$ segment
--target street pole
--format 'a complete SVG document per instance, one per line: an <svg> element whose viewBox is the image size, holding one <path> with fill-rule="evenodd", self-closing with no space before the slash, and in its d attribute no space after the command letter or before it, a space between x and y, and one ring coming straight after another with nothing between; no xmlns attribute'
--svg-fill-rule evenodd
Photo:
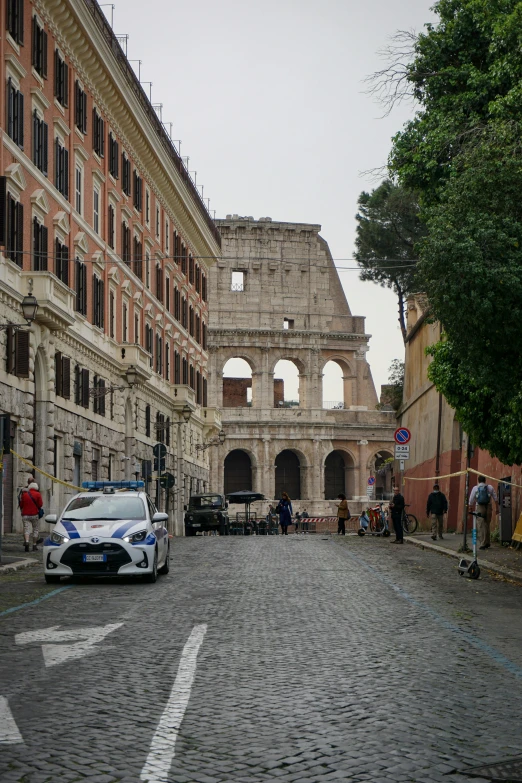
<svg viewBox="0 0 522 783"><path fill-rule="evenodd" d="M468 468L470 467L471 453L471 441L468 435L467 437L466 456L465 493L463 519L463 542L459 552L465 553L470 551L467 545L467 535L468 513L469 483L469 473Z"/></svg>
<svg viewBox="0 0 522 783"><path fill-rule="evenodd" d="M2 547L3 525L3 467L4 447L5 417L0 415L0 564L2 561Z"/></svg>
<svg viewBox="0 0 522 783"><path fill-rule="evenodd" d="M175 534L178 534L178 527L180 527L180 521L182 517L183 496L182 485L183 459L182 450L182 428L184 421L180 414L180 419L177 423L177 500L176 502L177 512L175 516L174 526ZM179 534L182 535L183 531L182 525Z"/></svg>

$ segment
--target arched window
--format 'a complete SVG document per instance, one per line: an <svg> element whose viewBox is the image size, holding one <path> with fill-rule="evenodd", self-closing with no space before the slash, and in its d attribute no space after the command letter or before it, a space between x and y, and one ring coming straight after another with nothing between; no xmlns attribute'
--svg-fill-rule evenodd
<svg viewBox="0 0 522 783"><path fill-rule="evenodd" d="M237 449L230 452L225 459L224 464L224 491L225 495L242 490L247 490L252 491L252 468L250 456L245 451Z"/></svg>
<svg viewBox="0 0 522 783"><path fill-rule="evenodd" d="M275 492L276 498L280 498L283 492L286 492L292 500L300 499L301 495L300 468L300 461L296 454L290 450L284 450L277 455L275 462Z"/></svg>
<svg viewBox="0 0 522 783"><path fill-rule="evenodd" d="M284 408L298 407L300 403L299 384L299 371L296 365L290 360L282 359L275 364L274 373L274 407L279 408Z"/></svg>
<svg viewBox="0 0 522 783"><path fill-rule="evenodd" d="M225 365L223 371L223 408L248 407L252 406L252 371L250 366L246 360L239 358L231 358Z"/></svg>
<svg viewBox="0 0 522 783"><path fill-rule="evenodd" d="M344 389L343 371L340 365L335 361L328 361L324 367L323 372L323 409L341 409L349 406L352 402L345 400Z"/></svg>

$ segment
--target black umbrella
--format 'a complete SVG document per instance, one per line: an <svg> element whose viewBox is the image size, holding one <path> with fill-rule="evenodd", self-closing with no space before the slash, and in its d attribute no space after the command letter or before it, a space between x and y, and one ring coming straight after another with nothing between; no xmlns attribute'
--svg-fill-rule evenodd
<svg viewBox="0 0 522 783"><path fill-rule="evenodd" d="M254 492L246 490L241 490L227 495L226 497L230 504L245 504L245 522L250 521L250 504L256 501L265 499L261 493Z"/></svg>

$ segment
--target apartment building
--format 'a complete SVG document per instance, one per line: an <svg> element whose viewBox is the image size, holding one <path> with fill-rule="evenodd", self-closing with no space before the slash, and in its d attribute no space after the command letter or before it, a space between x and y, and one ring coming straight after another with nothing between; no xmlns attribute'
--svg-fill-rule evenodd
<svg viewBox="0 0 522 783"><path fill-rule="evenodd" d="M189 493L208 487L208 451L197 447L221 427L218 413L207 405L208 272L220 251L220 236L196 188L131 67L98 4L92 0L7 0L0 24L0 412L9 414L12 455L4 460L4 531L21 528L15 495L34 464L48 512L58 510L76 485L87 479L146 478L152 495L156 490L153 444L166 444L165 470L176 478L174 486L160 490L158 501L170 514L171 529L181 533L182 504ZM30 293L38 299L36 320L26 328L20 309L22 298Z"/></svg>

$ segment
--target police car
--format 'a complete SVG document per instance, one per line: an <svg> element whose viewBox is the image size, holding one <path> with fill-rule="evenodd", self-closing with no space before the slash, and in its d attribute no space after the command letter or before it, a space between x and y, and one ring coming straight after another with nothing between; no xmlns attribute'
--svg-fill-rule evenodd
<svg viewBox="0 0 522 783"><path fill-rule="evenodd" d="M56 515L47 515L45 521L56 524L43 546L43 558L46 583L58 583L62 576L84 575L99 576L129 576L142 575L147 582L156 582L157 574L167 574L169 570L169 538L165 524L169 515L157 511L144 489L144 481L94 481L81 484L85 491L72 498L58 519Z"/></svg>

